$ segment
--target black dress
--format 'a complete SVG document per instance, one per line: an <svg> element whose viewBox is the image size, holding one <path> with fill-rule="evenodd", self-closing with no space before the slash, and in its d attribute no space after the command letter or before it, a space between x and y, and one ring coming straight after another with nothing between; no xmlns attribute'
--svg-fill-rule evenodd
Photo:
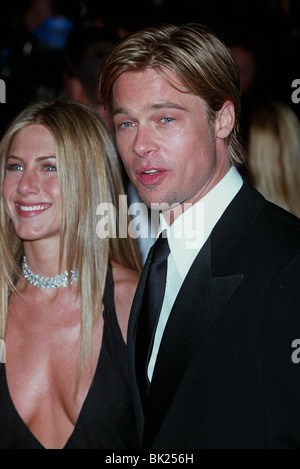
<svg viewBox="0 0 300 469"><path fill-rule="evenodd" d="M117 319L114 302L114 286L111 272L109 269L103 302L104 306L103 316L104 320L103 341L93 381L83 405L73 432L63 449L113 449L134 448L138 447L133 411L128 380L127 349L122 336ZM9 393L6 377L5 365L0 363L0 449L45 449L31 432L19 415L15 408Z"/></svg>

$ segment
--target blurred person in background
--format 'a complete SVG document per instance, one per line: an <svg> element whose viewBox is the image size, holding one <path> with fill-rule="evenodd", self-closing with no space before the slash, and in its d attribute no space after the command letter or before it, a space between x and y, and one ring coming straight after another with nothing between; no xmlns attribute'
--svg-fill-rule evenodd
<svg viewBox="0 0 300 469"><path fill-rule="evenodd" d="M298 117L290 107L283 102L277 101L268 101L268 102L257 104L253 110L249 128L248 147L248 165L249 177L255 187L270 201L289 211L300 218L300 123Z"/></svg>
<svg viewBox="0 0 300 469"><path fill-rule="evenodd" d="M23 23L26 30L33 37L41 41L40 47L44 47L58 49L65 49L67 38L74 25L73 16L78 2L72 2L69 0L31 0L23 17Z"/></svg>
<svg viewBox="0 0 300 469"><path fill-rule="evenodd" d="M7 86L7 105L2 120L0 130L2 134L6 126L18 112L32 101L42 99L54 99L61 96L64 88L62 68L64 55L67 39L69 34L80 17L80 2L68 0L31 0L24 3L23 8L19 14L19 25L16 30L5 60L2 65L1 76L5 81Z"/></svg>
<svg viewBox="0 0 300 469"><path fill-rule="evenodd" d="M64 84L65 92L68 98L88 105L97 110L113 131L114 127L110 112L104 107L99 95L97 78L100 65L113 46L119 40L118 36L109 29L104 27L101 28L92 26L79 26L70 33L67 43L65 53L65 59L63 68Z"/></svg>

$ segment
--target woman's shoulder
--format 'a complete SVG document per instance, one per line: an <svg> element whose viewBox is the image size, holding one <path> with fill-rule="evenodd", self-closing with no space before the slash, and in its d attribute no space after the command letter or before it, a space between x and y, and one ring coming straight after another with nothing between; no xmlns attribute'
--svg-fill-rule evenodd
<svg viewBox="0 0 300 469"><path fill-rule="evenodd" d="M139 279L139 274L136 272L116 262L112 262L112 269L114 284L114 296L116 312L121 331L123 336L124 340L126 340L127 332L127 328L129 316L133 300Z"/></svg>

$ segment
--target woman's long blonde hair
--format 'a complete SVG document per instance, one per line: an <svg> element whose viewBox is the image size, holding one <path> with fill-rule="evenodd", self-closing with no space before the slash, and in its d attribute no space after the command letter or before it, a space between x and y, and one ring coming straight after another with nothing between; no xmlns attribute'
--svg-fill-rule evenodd
<svg viewBox="0 0 300 469"><path fill-rule="evenodd" d="M100 239L96 234L97 216L96 217L97 206L102 203L112 203L118 213L120 194L124 194L122 175L122 168L112 136L98 114L84 105L68 101L57 101L53 102L39 102L31 104L15 118L5 133L0 143L0 173L1 195L7 157L12 140L18 130L31 125L43 125L50 131L56 143L56 152L57 172L60 185L61 201L60 265L65 251L68 272L76 265L79 269L80 275L78 285L78 292L81 298L82 309L81 330L81 369L86 359L90 357L92 329L95 322L100 315L109 261L116 261L138 272L141 270L141 261L135 241L129 237ZM9 297L16 289L16 284L21 275L20 260L24 252L22 240L16 235L13 224L5 212L3 198L1 198L0 213L0 338L4 340Z"/></svg>
<svg viewBox="0 0 300 469"><path fill-rule="evenodd" d="M249 129L248 148L248 161L249 177L254 186L269 200L296 215L300 218L300 123L298 118L291 108L283 102L275 101L270 101L266 103L261 103L255 107L253 111Z"/></svg>

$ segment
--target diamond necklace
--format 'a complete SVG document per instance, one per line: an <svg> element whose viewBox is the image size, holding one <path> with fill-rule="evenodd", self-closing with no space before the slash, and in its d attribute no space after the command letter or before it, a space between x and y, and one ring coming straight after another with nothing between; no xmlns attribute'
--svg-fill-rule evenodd
<svg viewBox="0 0 300 469"><path fill-rule="evenodd" d="M25 255L23 256L22 263L22 269L24 276L28 281L28 282L36 287L41 288L56 288L65 287L70 284L77 282L79 278L79 272L78 268L72 269L70 279L69 281L69 273L66 271L54 277L47 277L41 276L32 272L27 263Z"/></svg>

